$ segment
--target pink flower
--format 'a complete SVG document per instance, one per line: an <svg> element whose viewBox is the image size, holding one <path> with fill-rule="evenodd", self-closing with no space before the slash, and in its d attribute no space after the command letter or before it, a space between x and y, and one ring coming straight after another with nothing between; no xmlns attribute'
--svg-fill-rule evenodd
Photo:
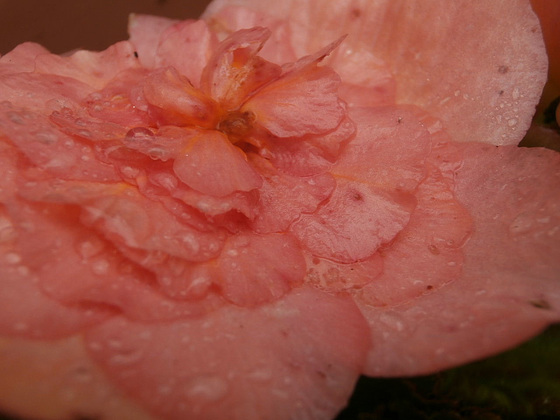
<svg viewBox="0 0 560 420"><path fill-rule="evenodd" d="M23 44L0 59L0 312L0 329L1 407L28 417L60 418L72 414L120 419L237 419L332 418L345 404L359 375L384 376L415 375L437 371L511 348L559 319L560 155L550 150L516 148L528 127L546 77L546 57L537 20L526 0L502 8L497 2L475 7L469 2L398 2L371 2L351 8L341 2L269 2L215 0L200 21L177 21L147 16L132 16L129 39L99 53L79 51L67 57L55 56L36 44Z"/></svg>

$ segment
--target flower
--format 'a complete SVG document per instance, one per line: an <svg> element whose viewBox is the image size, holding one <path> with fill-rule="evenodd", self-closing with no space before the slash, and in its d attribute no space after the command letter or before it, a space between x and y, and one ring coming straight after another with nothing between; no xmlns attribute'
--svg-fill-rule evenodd
<svg viewBox="0 0 560 420"><path fill-rule="evenodd" d="M74 414L112 418L311 418L330 419L344 406L359 374L386 376L425 374L472 360L512 347L559 319L558 271L560 156L551 150L516 148L528 126L546 76L546 58L537 19L523 0L503 11L496 2L476 8L468 2L446 3L447 15L425 27L441 1L369 3L349 8L341 3L215 1L199 21L177 21L141 15L131 17L130 38L99 53L80 51L66 57L54 56L36 44L23 44L0 59L0 197L1 365L7 372L0 405L23 416L57 418ZM29 394L38 404L29 408ZM433 43L442 33L446 42Z"/></svg>

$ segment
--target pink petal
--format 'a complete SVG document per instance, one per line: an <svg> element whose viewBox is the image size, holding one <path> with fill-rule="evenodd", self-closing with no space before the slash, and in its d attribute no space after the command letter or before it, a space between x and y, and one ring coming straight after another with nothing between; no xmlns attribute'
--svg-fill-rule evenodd
<svg viewBox="0 0 560 420"><path fill-rule="evenodd" d="M172 67L157 70L151 73L143 84L143 95L150 106L151 115L162 125L174 125L183 126L192 125L207 128L211 128L216 125L217 109L217 104L192 85L186 77L182 76Z"/></svg>
<svg viewBox="0 0 560 420"><path fill-rule="evenodd" d="M90 358L84 346L83 336L77 336L59 340L29 340L0 338L0 382L0 404L3 410L26 418L63 419L100 416L123 420L154 420L112 384Z"/></svg>
<svg viewBox="0 0 560 420"><path fill-rule="evenodd" d="M245 234L238 234L227 241L218 262L221 277L220 284L224 297L235 304L242 306L256 306L266 302L274 302L294 288L302 283L305 272L305 263L299 243L290 234L269 234L265 235Z"/></svg>
<svg viewBox="0 0 560 420"><path fill-rule="evenodd" d="M194 86L199 87L201 76L204 68L209 59L212 52L216 49L217 40L213 32L210 31L207 24L203 21L191 21L187 20L176 24L170 27L164 32L161 35L156 54L156 62L157 66L162 67L172 66L180 73L188 78Z"/></svg>
<svg viewBox="0 0 560 420"><path fill-rule="evenodd" d="M37 56L36 61L35 72L39 73L56 75L78 80L91 86L97 89L101 89L120 72L124 70L137 68L140 66L138 61L134 54L134 46L125 40L108 47L105 51L99 52L95 52L80 50L68 56L61 56L53 54L44 54Z"/></svg>
<svg viewBox="0 0 560 420"><path fill-rule="evenodd" d="M42 292L38 285L38 274L33 268L34 259L26 259L24 253L17 247L18 241L22 239L19 233L20 227L17 221L1 206L0 211L0 302L2 308L2 316L0 320L0 332L6 336L16 336L31 338L53 338L62 337L79 331L86 327L104 320L112 313L101 306L67 305L52 300ZM26 210L19 206L15 207L11 202L9 206L12 211L22 212ZM28 220L25 226L29 230L34 228L34 222Z"/></svg>
<svg viewBox="0 0 560 420"><path fill-rule="evenodd" d="M397 305L426 293L432 293L448 282L452 282L461 276L464 257L462 247L472 232L472 224L470 214L455 198L453 193L437 169L433 168L431 173L418 187L416 196L418 203L407 226L401 231L395 241L383 252L384 273L358 292L361 301L373 306Z"/></svg>
<svg viewBox="0 0 560 420"><path fill-rule="evenodd" d="M294 62L297 58L288 40L290 36L289 25L284 21L259 13L247 8L234 6L217 16L209 16L209 22L215 30L220 30L229 35L234 32L241 29L248 29L256 27L262 27L270 29L271 36L264 46L259 55L273 63L282 64L290 62Z"/></svg>
<svg viewBox="0 0 560 420"><path fill-rule="evenodd" d="M261 233L286 231L290 224L299 217L301 213L311 213L317 209L318 205L329 197L335 186L334 180L330 174L322 174L306 177L293 176L280 172L265 159L255 156L251 156L251 162L258 170L265 180L259 191L259 201L255 219L251 223L252 229Z"/></svg>
<svg viewBox="0 0 560 420"><path fill-rule="evenodd" d="M261 186L262 180L260 176L246 160L244 153L230 142L223 134L215 131L208 132L190 140L183 153L176 158L173 168L175 173L181 181L193 189L213 196L222 197L238 191L249 191Z"/></svg>
<svg viewBox="0 0 560 420"><path fill-rule="evenodd" d="M50 120L42 114L11 106L4 103L0 105L0 114L2 118L0 122L0 133L8 137L13 145L33 164L38 166L52 174L61 175L77 179L102 181L106 182L118 180L118 176L113 168L97 160L94 151L91 146L78 142L72 137L65 134L52 124ZM88 133L92 135L93 131L88 131L92 126L77 126L75 132Z"/></svg>
<svg viewBox="0 0 560 420"><path fill-rule="evenodd" d="M5 74L25 72L33 72L35 68L35 61L38 56L44 54L50 54L49 51L42 46L38 44L30 42L26 42L17 46L11 51L4 55L0 59L0 74Z"/></svg>
<svg viewBox="0 0 560 420"><path fill-rule="evenodd" d="M290 36L285 38L298 56L309 54L324 45L325 40L336 39L342 35L349 34L343 48L334 56L331 64L338 70L338 62L346 62L348 54L367 52L374 54L374 63L384 62L397 81L397 100L402 103L413 103L440 118L453 138L460 141L479 141L497 144L518 144L528 127L546 78L546 56L538 21L531 8L528 0L518 0L506 7L500 2L490 2L481 7L467 0L454 2L451 6L444 0L429 0L411 4L406 0L386 2L369 2L352 7L347 2L289 1L271 3L253 0L216 0L206 9L205 18L228 23L231 30L235 20L227 15L239 13L239 9L230 6L243 6L272 18L289 22ZM341 72L347 82L369 76L371 60L357 62L353 72L345 63ZM369 87L376 86L381 81L373 81ZM374 64L373 70L377 71L379 64Z"/></svg>
<svg viewBox="0 0 560 420"><path fill-rule="evenodd" d="M171 419L197 418L201 420L223 418L245 420L268 418L304 418L317 419L332 418L346 402L361 368L367 337L363 320L352 302L344 297L336 297L309 289L299 289L282 300L251 310L232 306L216 311L201 319L164 324L146 324L132 323L123 318L117 318L87 333L88 347L93 358L115 382L156 416Z"/></svg>
<svg viewBox="0 0 560 420"><path fill-rule="evenodd" d="M160 274L150 261L156 253L145 252L141 260L134 260L134 250L105 239L97 232L80 223L78 211L74 208L57 205L21 204L12 201L7 204L14 222L17 244L6 250L7 261L12 261L5 269L6 277L2 277L7 308L14 308L7 311L4 326L10 334L17 333L26 337L60 337L76 332L93 323L100 322L117 311L126 315L129 319L145 321L181 319L201 315L221 305L220 301L206 292L204 301L180 302L168 299L154 284L154 274ZM160 252L159 259L166 263L167 257ZM25 305L20 304L22 299L29 303ZM157 237L150 245L158 243Z"/></svg>
<svg viewBox="0 0 560 420"><path fill-rule="evenodd" d="M17 73L0 76L0 102L5 106L10 106L25 107L27 110L48 115L55 110L59 110L64 107L72 107L77 104L80 100L92 92L93 88L79 81L64 77L53 75L43 75L35 73ZM14 120L17 115L13 115Z"/></svg>
<svg viewBox="0 0 560 420"><path fill-rule="evenodd" d="M461 277L432 294L427 294L402 305L383 309L370 306L357 299L373 331L372 342L377 344L370 352L366 373L370 375L407 375L428 373L490 355L514 346L536 334L549 324L560 320L560 296L558 287L560 230L559 172L560 156L553 151L510 147L497 148L478 144L466 144L458 149L464 157L463 164L456 174L457 186L457 199L465 205L473 218L475 231L463 248L464 256L463 271ZM436 266L431 266L416 275L431 276ZM438 270L445 269L444 263Z"/></svg>
<svg viewBox="0 0 560 420"><path fill-rule="evenodd" d="M160 43L161 38L164 32L175 24L180 21L162 17L138 14L131 14L129 19L128 30L130 37L130 41L135 47L138 54L138 58L141 64L146 67L151 68L155 67L158 61L156 57L157 49Z"/></svg>
<svg viewBox="0 0 560 420"><path fill-rule="evenodd" d="M402 229L408 222L411 212L415 205L414 198L407 194L389 194L362 181L353 181L342 179L337 179L337 185L329 200L315 212L311 214L304 214L289 228L295 235L313 255L343 263L353 263L371 257L382 245L391 241Z"/></svg>
<svg viewBox="0 0 560 420"><path fill-rule="evenodd" d="M242 102L252 93L266 83L278 77L281 73L281 69L278 65L268 62L257 55L260 50L270 35L270 30L258 27L239 31L230 36L219 45L209 61L202 76L201 87L205 93L221 104L224 110L237 110Z"/></svg>
<svg viewBox="0 0 560 420"><path fill-rule="evenodd" d="M281 77L267 85L259 91L243 105L242 111L250 112L256 116L256 121L274 135L278 137L299 137L309 134L323 134L333 130L340 124L346 113L345 108L340 104L337 93L340 80L337 74L329 67L319 67L315 65L324 57L323 49L320 55L309 63L304 57L305 65L299 65L295 63L294 67ZM327 51L331 50L328 46Z"/></svg>
<svg viewBox="0 0 560 420"><path fill-rule="evenodd" d="M371 185L390 191L398 191L413 192L422 179L426 176L426 160L430 153L431 145L429 133L419 121L412 109L404 107L380 107L378 108L363 108L351 109L350 116L358 128L356 136L343 150L332 171L336 176L366 181Z"/></svg>

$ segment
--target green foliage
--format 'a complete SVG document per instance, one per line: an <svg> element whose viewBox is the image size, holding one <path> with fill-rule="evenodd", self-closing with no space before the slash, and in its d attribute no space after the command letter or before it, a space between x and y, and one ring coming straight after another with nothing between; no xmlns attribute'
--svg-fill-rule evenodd
<svg viewBox="0 0 560 420"><path fill-rule="evenodd" d="M415 378L380 379L362 377L347 409L341 412L337 420L367 420L388 419L425 420L470 419L490 420L522 418L560 419L560 324L550 328L539 336L515 349L497 356L433 375Z"/></svg>

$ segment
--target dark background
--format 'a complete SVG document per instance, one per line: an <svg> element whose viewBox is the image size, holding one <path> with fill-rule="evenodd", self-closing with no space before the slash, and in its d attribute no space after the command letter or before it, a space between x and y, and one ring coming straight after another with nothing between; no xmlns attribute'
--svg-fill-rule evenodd
<svg viewBox="0 0 560 420"><path fill-rule="evenodd" d="M126 29L129 13L137 13L152 14L182 19L199 17L210 0L40 0L0 0L0 54L4 54L26 40L38 42L54 53L61 53L78 48L94 50L102 50L114 43L128 38Z"/></svg>

